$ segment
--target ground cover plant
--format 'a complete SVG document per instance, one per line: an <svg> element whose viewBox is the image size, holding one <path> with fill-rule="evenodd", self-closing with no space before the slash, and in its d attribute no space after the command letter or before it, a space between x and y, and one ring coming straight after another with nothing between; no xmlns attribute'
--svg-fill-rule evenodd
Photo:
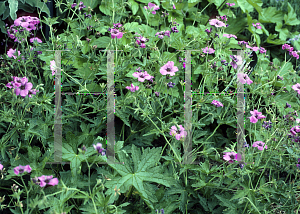
<svg viewBox="0 0 300 214"><path fill-rule="evenodd" d="M296 213L300 210L298 177L300 166L299 142L300 124L299 109L300 99L300 80L297 68L299 56L298 29L300 22L293 8L293 3L250 1L207 1L193 0L185 1L111 0L97 1L88 0L84 1L55 1L55 15L51 17L45 3L30 1L0 1L2 20L12 19L6 23L0 22L1 32L6 35L1 45L5 50L1 57L0 78L0 151L0 213L135 213L281 213ZM108 50L114 50L115 134L115 161L121 164L98 164L107 161L107 80ZM54 161L55 121L55 76L59 71L54 52L45 50L69 50L61 52L62 161L70 164L47 164ZM198 164L183 164L185 140L187 133L184 126L185 84L186 66L192 69L192 154ZM245 141L242 146L246 162L240 163L241 155L237 149L237 83L243 84L246 89L245 106ZM16 15L18 8L27 11L37 10L37 16ZM177 50L191 50L191 66L187 61L185 52ZM49 39L45 38L44 31L46 26L50 28ZM242 64L246 66L243 72L237 70ZM274 5L283 9L277 13ZM234 51L241 50L243 58ZM76 93L71 96L65 92Z"/></svg>

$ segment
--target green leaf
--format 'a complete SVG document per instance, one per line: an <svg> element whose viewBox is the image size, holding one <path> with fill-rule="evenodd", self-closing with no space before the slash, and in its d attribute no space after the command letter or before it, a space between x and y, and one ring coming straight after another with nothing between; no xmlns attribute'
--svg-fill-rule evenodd
<svg viewBox="0 0 300 214"><path fill-rule="evenodd" d="M1 19L0 22L0 27L1 31L3 34L7 34L5 27L5 21L4 23ZM1 11L1 10L0 9L0 11Z"/></svg>
<svg viewBox="0 0 300 214"><path fill-rule="evenodd" d="M106 36L103 36L99 38L94 41L91 41L91 45L94 46L92 45L97 45L97 48L106 48L111 41L111 38Z"/></svg>
<svg viewBox="0 0 300 214"><path fill-rule="evenodd" d="M275 23L282 22L283 18L283 12L276 9L276 7L267 7L262 9L261 15L259 15L259 19L258 19L260 23Z"/></svg>
<svg viewBox="0 0 300 214"><path fill-rule="evenodd" d="M6 9L5 2L5 1L1 2L0 3L0 16L4 13Z"/></svg>
<svg viewBox="0 0 300 214"><path fill-rule="evenodd" d="M18 9L21 9L29 13L33 13L35 10L35 8L31 7L28 5L24 3L20 2L19 1ZM1 8L0 10L1 12Z"/></svg>
<svg viewBox="0 0 300 214"><path fill-rule="evenodd" d="M81 170L81 162L84 161L84 156L81 154L77 155L74 151L71 146L66 143L63 143L62 150L62 158L66 160L71 162L70 168L71 168L72 177L77 177Z"/></svg>
<svg viewBox="0 0 300 214"><path fill-rule="evenodd" d="M294 11L294 10L290 4L291 3L287 2L288 6L288 15L285 14L284 16L284 20L286 25L298 25L300 24L300 20L297 19L297 15Z"/></svg>
<svg viewBox="0 0 300 214"><path fill-rule="evenodd" d="M134 16L135 15L136 15L137 12L139 7L138 8L138 3L137 3L133 0L129 0L128 2Z"/></svg>
<svg viewBox="0 0 300 214"><path fill-rule="evenodd" d="M109 164L109 166L116 170L122 177L117 177L105 183L108 189L106 193L109 194L113 194L115 193L114 189L116 185L118 189L121 188L120 192L123 193L127 191L132 186L136 189L140 196L146 203L151 209L154 209L153 202L157 202L156 196L153 193L153 189L151 188L149 183L144 183L145 181L158 183L169 187L173 184L175 184L174 179L163 173L163 168L160 166L155 166L159 161L160 157L161 147L152 149L148 148L144 150L142 155L138 147L136 147L133 143L132 148L132 160L125 156L123 152L118 154L120 161L115 162L123 162L126 164Z"/></svg>
<svg viewBox="0 0 300 214"><path fill-rule="evenodd" d="M18 1L16 0L8 0L10 11L10 15L12 19L12 20L16 20L17 19L17 15L16 13L18 9Z"/></svg>
<svg viewBox="0 0 300 214"><path fill-rule="evenodd" d="M26 0L26 3L33 7L37 7L38 8L43 12L47 13L47 14L50 18L50 11L46 4L45 3L38 0Z"/></svg>
<svg viewBox="0 0 300 214"><path fill-rule="evenodd" d="M232 209L236 209L236 205L231 202L230 203L230 199L229 201L228 199L216 194L214 195L222 202L221 205L225 206Z"/></svg>
<svg viewBox="0 0 300 214"><path fill-rule="evenodd" d="M235 199L240 199L247 195L249 193L249 189L245 189L247 190L238 190L235 194L229 201L231 201Z"/></svg>

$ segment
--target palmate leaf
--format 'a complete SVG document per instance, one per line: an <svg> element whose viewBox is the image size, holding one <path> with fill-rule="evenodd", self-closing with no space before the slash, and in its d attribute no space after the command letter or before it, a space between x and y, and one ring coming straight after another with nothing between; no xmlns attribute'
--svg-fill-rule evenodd
<svg viewBox="0 0 300 214"><path fill-rule="evenodd" d="M113 179L106 182L105 185L108 189L106 194L110 195L115 193L115 186L120 189L119 193L124 193L129 190L130 187L133 186L141 197L150 208L154 209L152 202L157 202L156 196L152 192L152 188L144 182L146 181L153 182L164 185L168 187L176 183L174 179L164 172L161 166L154 166L159 163L160 157L161 147L152 149L148 148L143 151L142 155L140 151L133 143L132 148L132 159L126 157L122 151L118 154L120 161L118 161L116 157L116 162L124 162L124 164L109 164L112 168L116 170L122 177L117 177Z"/></svg>

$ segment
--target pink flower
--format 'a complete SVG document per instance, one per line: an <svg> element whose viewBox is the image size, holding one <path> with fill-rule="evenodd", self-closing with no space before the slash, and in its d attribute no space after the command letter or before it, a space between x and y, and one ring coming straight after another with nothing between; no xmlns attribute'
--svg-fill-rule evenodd
<svg viewBox="0 0 300 214"><path fill-rule="evenodd" d="M293 91L294 89L299 95L300 93L300 84L298 83L292 86Z"/></svg>
<svg viewBox="0 0 300 214"><path fill-rule="evenodd" d="M56 69L55 60L51 60L53 61L50 61L50 70L52 71L52 75L54 75L56 71L55 67Z"/></svg>
<svg viewBox="0 0 300 214"><path fill-rule="evenodd" d="M231 7L235 5L235 3L225 3L230 7Z"/></svg>
<svg viewBox="0 0 300 214"><path fill-rule="evenodd" d="M237 37L235 35L231 34L225 34L224 32L223 37L225 37L229 38L233 37L237 39Z"/></svg>
<svg viewBox="0 0 300 214"><path fill-rule="evenodd" d="M205 53L212 54L216 51L212 48L204 47L206 48L202 48L204 54Z"/></svg>
<svg viewBox="0 0 300 214"><path fill-rule="evenodd" d="M183 125L179 125L180 130L178 131L177 132L177 128L176 126L172 126L169 134L173 136L175 136L175 137L177 140L184 139L185 136L186 138L187 133L182 126Z"/></svg>
<svg viewBox="0 0 300 214"><path fill-rule="evenodd" d="M261 141L257 141L255 142L254 142L252 146L255 147L256 147L260 150L262 151L265 147L266 150L267 148L267 144L264 148L264 145L266 144Z"/></svg>
<svg viewBox="0 0 300 214"><path fill-rule="evenodd" d="M7 53L8 57L13 57L14 59L18 58L15 56L16 49L14 49L10 48ZM20 55L20 51L18 51L18 57Z"/></svg>
<svg viewBox="0 0 300 214"><path fill-rule="evenodd" d="M1 163L0 165L0 169L2 172L3 168L3 165Z"/></svg>
<svg viewBox="0 0 300 214"><path fill-rule="evenodd" d="M247 118L250 118L250 122L252 123L256 123L258 120L259 119L267 118L263 115L262 114L262 113L257 111L255 108L254 111L250 111L250 114L251 112L252 116Z"/></svg>
<svg viewBox="0 0 300 214"><path fill-rule="evenodd" d="M148 73L147 75L147 71L143 72L135 72L134 71L133 76L138 78L138 81L143 82L144 82L146 78L146 80L150 80L150 79L155 77L149 75Z"/></svg>
<svg viewBox="0 0 300 214"><path fill-rule="evenodd" d="M217 107L223 107L223 104L220 102L216 100L213 100L211 104L215 105Z"/></svg>
<svg viewBox="0 0 300 214"><path fill-rule="evenodd" d="M225 23L222 23L224 22L217 20L219 19L211 19L209 22L209 24L218 28L219 27L226 27Z"/></svg>
<svg viewBox="0 0 300 214"><path fill-rule="evenodd" d="M20 165L14 168L14 172L16 175L24 173L24 171L25 171L29 173L30 173L32 169L31 168L29 165L23 166Z"/></svg>
<svg viewBox="0 0 300 214"><path fill-rule="evenodd" d="M21 80L21 86L15 89L15 94L18 96L19 95L23 97L23 98L27 96L29 91L33 86L31 82L28 82L28 79L25 77L24 76Z"/></svg>
<svg viewBox="0 0 300 214"><path fill-rule="evenodd" d="M165 75L170 74L168 75L173 76L176 74L174 73L178 71L178 67L176 66L174 66L174 62L172 61L168 61L165 65L160 68L160 73L163 75Z"/></svg>
<svg viewBox="0 0 300 214"><path fill-rule="evenodd" d="M37 95L36 94L36 92L40 92L38 91L40 90L32 89L28 91L28 97L32 98L30 97L32 97L31 94Z"/></svg>
<svg viewBox="0 0 300 214"><path fill-rule="evenodd" d="M173 9L176 9L175 4L173 4Z"/></svg>
<svg viewBox="0 0 300 214"><path fill-rule="evenodd" d="M229 163L233 163L235 159L236 161L237 159L237 153L233 152L225 152L223 156L223 159L228 161Z"/></svg>
<svg viewBox="0 0 300 214"><path fill-rule="evenodd" d="M43 175L39 177L32 178L32 181L36 184L40 185L40 187L45 187L43 186L49 185L54 186L58 184L59 182L57 178L53 178L52 174L51 176L47 176Z"/></svg>
<svg viewBox="0 0 300 214"><path fill-rule="evenodd" d="M32 43L36 40L38 43L42 43L42 40L37 37L32 37L34 38L30 38L30 42Z"/></svg>
<svg viewBox="0 0 300 214"><path fill-rule="evenodd" d="M134 86L132 83L131 86L127 86L124 88L131 90L129 91L134 92L138 90L140 88L138 86Z"/></svg>
<svg viewBox="0 0 300 214"><path fill-rule="evenodd" d="M247 83L249 85L253 83L253 81L249 78L247 74L239 73L237 75L240 82L243 84Z"/></svg>
<svg viewBox="0 0 300 214"><path fill-rule="evenodd" d="M145 6L144 5L144 9L152 9L153 8L152 14L156 14L156 10L160 9L158 5L157 7L155 4L149 2L148 4L148 8Z"/></svg>
<svg viewBox="0 0 300 214"><path fill-rule="evenodd" d="M121 32L117 29L111 29L110 33L111 31L111 37L113 40L116 36L118 39L122 38L123 34L122 32Z"/></svg>

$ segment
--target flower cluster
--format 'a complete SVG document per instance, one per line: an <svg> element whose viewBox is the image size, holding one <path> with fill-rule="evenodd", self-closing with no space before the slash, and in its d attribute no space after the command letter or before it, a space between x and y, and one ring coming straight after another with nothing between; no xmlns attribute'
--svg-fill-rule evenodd
<svg viewBox="0 0 300 214"><path fill-rule="evenodd" d="M298 51L293 51L294 48L287 44L283 44L285 45L282 45L282 49L285 50L285 49L289 51L289 55L293 55L293 57L296 57L294 58L299 59L299 55L296 53L299 53L299 51L297 52Z"/></svg>
<svg viewBox="0 0 300 214"><path fill-rule="evenodd" d="M249 85L253 83L253 81L249 78L247 74L242 73L238 73L237 75L240 82L240 83L244 84L247 83Z"/></svg>
<svg viewBox="0 0 300 214"><path fill-rule="evenodd" d="M101 154L103 157L106 153L105 149L102 148L102 144L101 143L97 143L95 146L93 143L93 145L95 149L98 153L98 154L102 153Z"/></svg>
<svg viewBox="0 0 300 214"><path fill-rule="evenodd" d="M230 7L231 7L235 5L235 3L225 3Z"/></svg>
<svg viewBox="0 0 300 214"><path fill-rule="evenodd" d="M20 42L18 43L22 42L18 40L21 39L17 37L17 33L19 32L28 31L30 36L34 36L34 34L30 31L35 30L36 30L38 26L37 26L40 22L39 18L35 17L27 16L24 16L17 18L7 31L9 38L14 39L15 39L14 42ZM24 38L21 40L24 41Z"/></svg>
<svg viewBox="0 0 300 214"><path fill-rule="evenodd" d="M181 126L183 125L179 125L179 129L178 131L176 126L172 126L169 134L173 136L176 136L174 137L178 140L183 140L184 138L185 136L186 138L187 133L183 127Z"/></svg>
<svg viewBox="0 0 300 214"><path fill-rule="evenodd" d="M272 124L271 126L272 122L270 121L267 122L267 121L262 122L265 123L261 126L268 130L272 128Z"/></svg>
<svg viewBox="0 0 300 214"><path fill-rule="evenodd" d="M241 155L239 153L233 152L224 152L223 159L229 162L229 163L233 163L235 161L241 161ZM262 151L264 148L267 149L267 145L261 141L257 141L253 143L252 147L256 147L259 148L257 149ZM245 142L243 147L249 147L249 145ZM243 168L245 166L243 165L239 167Z"/></svg>
<svg viewBox="0 0 300 214"><path fill-rule="evenodd" d="M116 36L119 39L123 37L123 32L121 31L124 31L124 27L122 27L122 24L118 23L117 24L113 23L114 27L112 29L110 28L109 27L108 32L112 33L111 34L111 38L114 39Z"/></svg>
<svg viewBox="0 0 300 214"><path fill-rule="evenodd" d="M258 29L262 29L260 25L260 23L255 23L257 24L252 23L253 26Z"/></svg>
<svg viewBox="0 0 300 214"><path fill-rule="evenodd" d="M153 13L151 14L156 14L156 10L159 10L160 9L159 6L156 5L150 2L148 3L148 7L144 6L145 11L146 10L149 10Z"/></svg>
<svg viewBox="0 0 300 214"><path fill-rule="evenodd" d="M78 9L80 12L83 8L87 8L86 7L82 1L79 3ZM73 8L77 6L76 2L75 4L74 2L71 6L71 8Z"/></svg>
<svg viewBox="0 0 300 214"><path fill-rule="evenodd" d="M220 102L216 100L213 100L211 104L215 105L217 107L223 107L223 104Z"/></svg>
<svg viewBox="0 0 300 214"><path fill-rule="evenodd" d="M259 119L267 118L263 115L262 114L262 113L257 111L255 108L254 111L250 111L250 112L252 116L247 118L250 118L250 122L253 123L254 123L258 122L258 118Z"/></svg>
<svg viewBox="0 0 300 214"><path fill-rule="evenodd" d="M166 36L170 37L170 33L172 33L168 30L164 31L161 31L156 33L155 36L158 36L158 38L163 39L165 35Z"/></svg>
<svg viewBox="0 0 300 214"><path fill-rule="evenodd" d="M144 37L139 34L141 36L139 37L134 37L138 40L136 40L136 44L139 45L140 48L145 48L146 47L145 43L149 41L149 39ZM136 34L138 34L137 32Z"/></svg>
<svg viewBox="0 0 300 214"><path fill-rule="evenodd" d="M19 95L23 97L23 98L27 96L31 98L33 96L31 96L32 94L36 95L36 91L37 92L39 91L35 89L32 89L33 86L31 82L28 82L28 81L27 77L20 78L15 76L11 78L14 80L6 84L6 87L10 88L11 90L12 86L15 90L15 94L18 96Z"/></svg>
<svg viewBox="0 0 300 214"><path fill-rule="evenodd" d="M57 178L53 178L53 175L47 176L43 175L39 177L32 178L33 183L39 185L41 187L45 187L46 185L53 186L57 185L59 182Z"/></svg>

